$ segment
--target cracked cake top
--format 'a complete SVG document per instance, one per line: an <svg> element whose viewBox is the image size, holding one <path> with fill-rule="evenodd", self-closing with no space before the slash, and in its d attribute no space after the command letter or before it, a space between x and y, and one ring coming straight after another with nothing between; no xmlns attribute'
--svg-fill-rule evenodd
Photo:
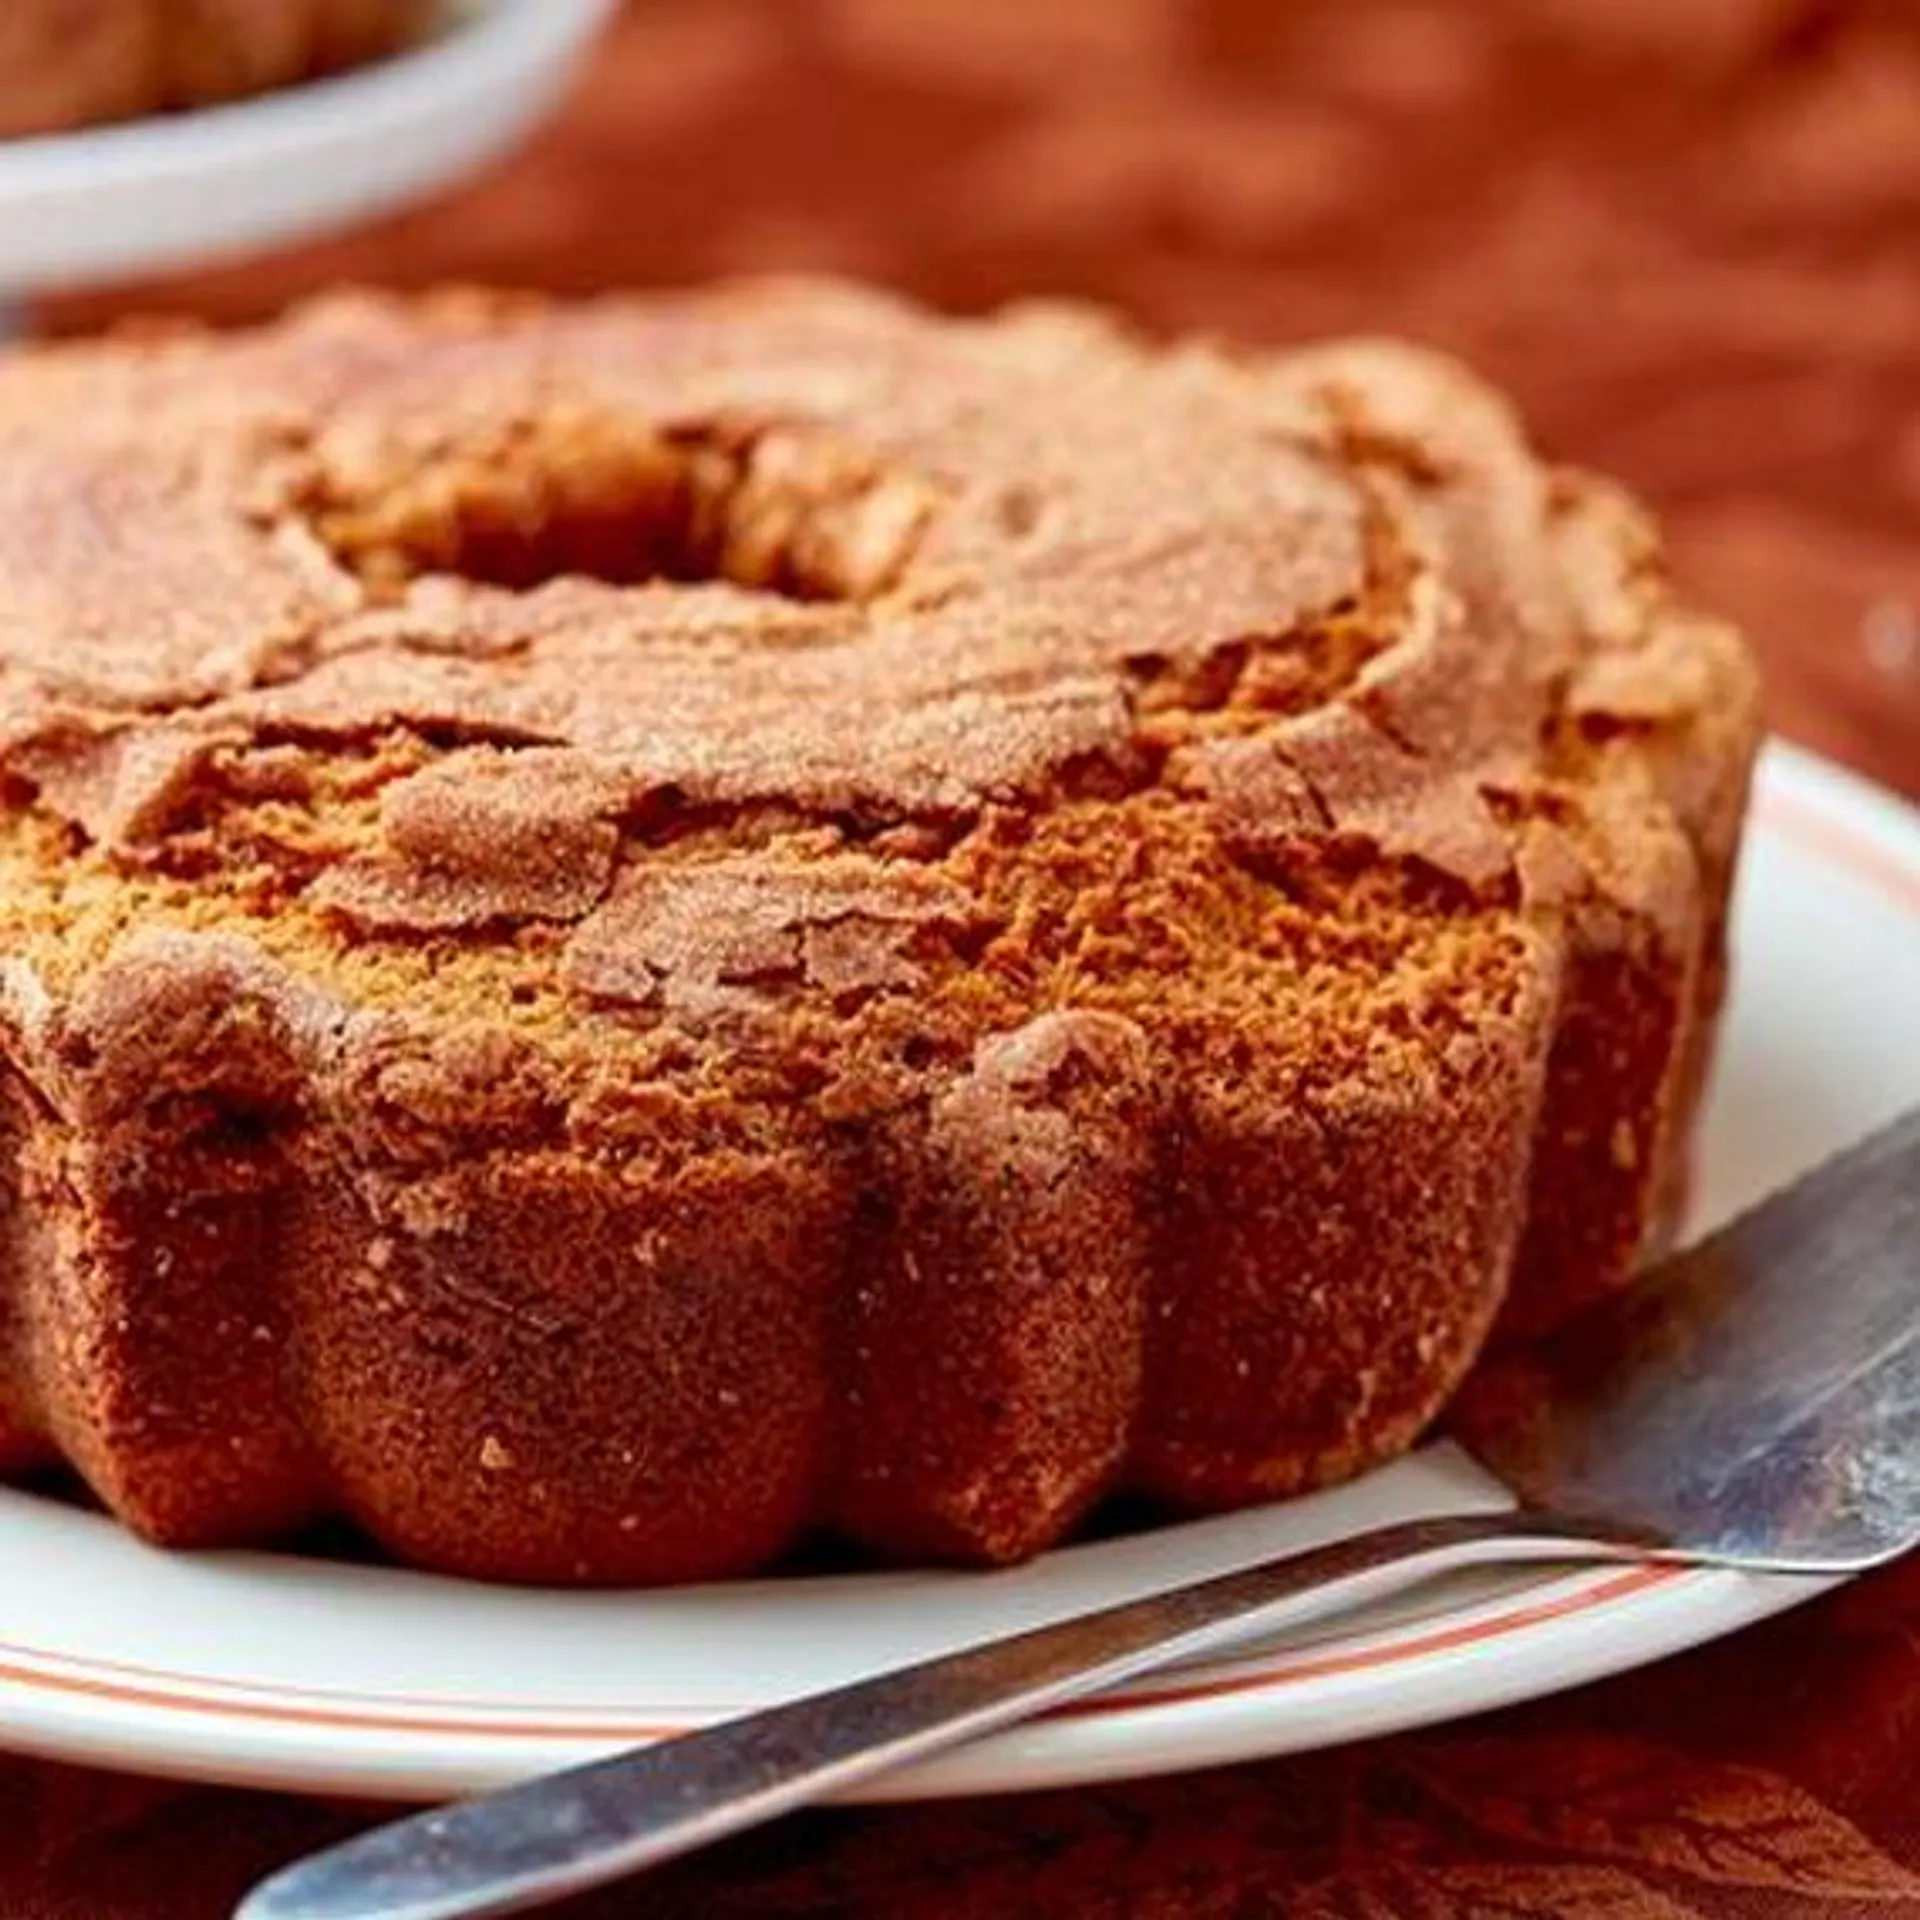
<svg viewBox="0 0 1920 1920"><path fill-rule="evenodd" d="M572 925L561 971L582 994L637 1004L800 968L828 986L908 982L910 929L969 911L925 860L986 813L1145 796L1202 813L1237 860L1269 871L1338 839L1362 842L1485 896L1553 885L1552 821L1507 799L1540 780L1556 728L1577 741L1584 715L1651 727L1702 702L1699 652L1662 646L1644 533L1612 493L1540 469L1502 404L1449 365L1401 347L1361 343L1255 358L1196 344L1160 351L1081 311L1038 307L977 324L941 322L845 288L767 287L557 310L464 296L416 306L338 300L250 338L173 337L25 357L0 377L0 758L19 783L102 857L136 869L264 862L336 924L366 937ZM387 769L346 837L222 845L214 805L310 799L327 753L405 733L420 764ZM693 871L636 857L697 831L716 857ZM1614 852L1615 881L1657 900L1661 877Z"/></svg>

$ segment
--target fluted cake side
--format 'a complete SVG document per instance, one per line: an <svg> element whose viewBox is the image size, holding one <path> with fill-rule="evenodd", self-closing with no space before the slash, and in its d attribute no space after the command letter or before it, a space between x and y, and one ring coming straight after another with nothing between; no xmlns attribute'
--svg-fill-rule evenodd
<svg viewBox="0 0 1920 1920"><path fill-rule="evenodd" d="M0 1043L6 1059L0 1471L67 1458L127 1523L164 1542L259 1540L339 1512L417 1564L536 1581L671 1581L751 1569L822 1527L890 1556L1007 1560L1042 1549L1116 1489L1207 1507L1288 1494L1362 1469L1413 1442L1499 1327L1526 1332L1626 1278L1671 1214L1724 980L1725 906L1758 724L1753 674L1736 636L1671 599L1645 519L1609 485L1536 462L1504 405L1448 362L1378 342L1261 356L1143 344L1095 314L1049 307L954 323L842 286L764 286L563 308L480 298L330 302L261 332L34 351L0 369Z"/></svg>

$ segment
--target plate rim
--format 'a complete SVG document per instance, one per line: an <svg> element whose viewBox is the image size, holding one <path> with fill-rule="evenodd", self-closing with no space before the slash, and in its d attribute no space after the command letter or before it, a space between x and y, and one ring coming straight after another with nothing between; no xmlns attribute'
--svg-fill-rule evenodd
<svg viewBox="0 0 1920 1920"><path fill-rule="evenodd" d="M1424 1725L1553 1693L1679 1652L1791 1607L1843 1583L1721 1571L1603 1567L1580 1571L1546 1569L1498 1596L1324 1644L1218 1658L1063 1708L860 1788L847 1798L885 1800L1047 1788L1267 1756ZM470 1791L745 1709L686 1709L672 1721L613 1723L581 1707L308 1689L128 1666L42 1648L0 1643L0 1740L14 1749L188 1777L407 1800ZM1756 787L1752 820L1856 876L1920 920L1920 808L1805 749L1769 741ZM1284 1689L1290 1711L1276 1727L1270 1700Z"/></svg>

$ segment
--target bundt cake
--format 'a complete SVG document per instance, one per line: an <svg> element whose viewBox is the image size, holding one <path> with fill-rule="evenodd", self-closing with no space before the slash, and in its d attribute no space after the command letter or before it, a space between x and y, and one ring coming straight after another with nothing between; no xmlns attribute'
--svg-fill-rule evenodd
<svg viewBox="0 0 1920 1920"><path fill-rule="evenodd" d="M365 63L396 51L425 21L428 0L7 0L0 8L0 137L55 132L234 99Z"/></svg>
<svg viewBox="0 0 1920 1920"><path fill-rule="evenodd" d="M1430 1425L1489 1338L1545 1327L1628 1274L1671 1214L1722 987L1724 912L1757 729L1755 676L1735 634L1670 599L1648 522L1613 486L1535 461L1502 400L1436 356L1369 341L1274 355L1145 343L1095 313L1044 305L952 322L850 287L776 283L556 308L501 297L339 298L247 335L166 334L24 351L0 367L0 1046L5 1065L0 1471L68 1461L128 1525L163 1543L254 1542L339 1514L418 1565L535 1582L656 1582L739 1573L818 1533L891 1557L1006 1561L1048 1546L1112 1491L1196 1509L1296 1493L1393 1456Z"/></svg>

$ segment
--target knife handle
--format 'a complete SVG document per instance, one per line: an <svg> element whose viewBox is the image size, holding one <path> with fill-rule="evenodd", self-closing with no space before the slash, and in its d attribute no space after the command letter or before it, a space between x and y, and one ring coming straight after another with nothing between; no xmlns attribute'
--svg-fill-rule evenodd
<svg viewBox="0 0 1920 1920"><path fill-rule="evenodd" d="M1573 1522L1524 1510L1404 1521L924 1661L371 1831L271 1877L242 1904L236 1920L444 1920L523 1911L654 1865L936 1751L1141 1672L1352 1607L1463 1566L1530 1559L1638 1559L1643 1551Z"/></svg>

